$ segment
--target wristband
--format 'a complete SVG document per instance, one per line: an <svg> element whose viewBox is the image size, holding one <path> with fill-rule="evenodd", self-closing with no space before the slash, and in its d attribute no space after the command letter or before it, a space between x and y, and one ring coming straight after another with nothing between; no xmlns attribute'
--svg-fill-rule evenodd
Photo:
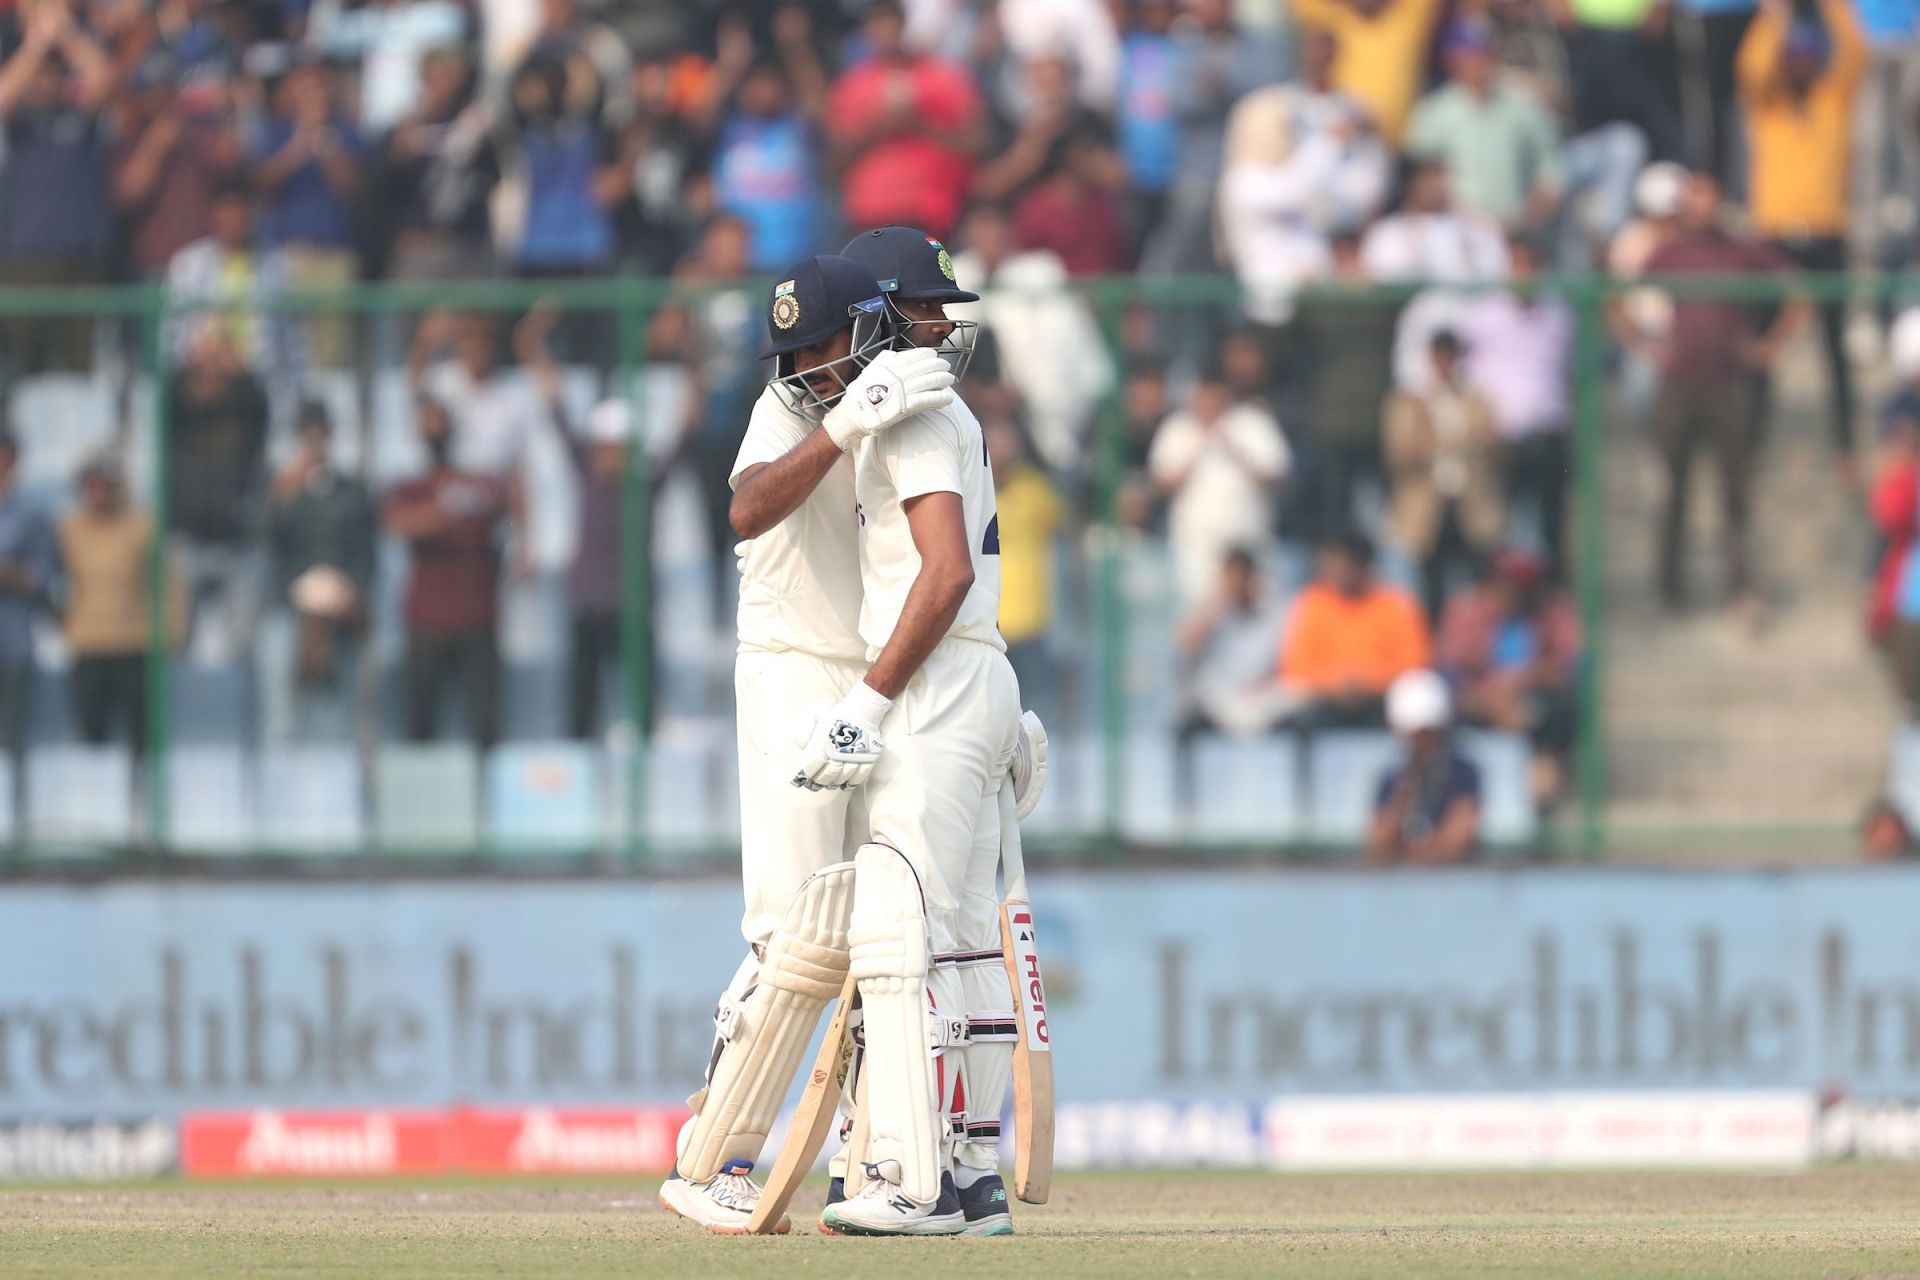
<svg viewBox="0 0 1920 1280"><path fill-rule="evenodd" d="M892 706L892 699L875 692L864 680L855 684L843 700L840 707L841 714L877 726Z"/></svg>
<svg viewBox="0 0 1920 1280"><path fill-rule="evenodd" d="M843 394L842 400L824 415L821 426L838 449L844 453L849 451L859 438L857 422Z"/></svg>

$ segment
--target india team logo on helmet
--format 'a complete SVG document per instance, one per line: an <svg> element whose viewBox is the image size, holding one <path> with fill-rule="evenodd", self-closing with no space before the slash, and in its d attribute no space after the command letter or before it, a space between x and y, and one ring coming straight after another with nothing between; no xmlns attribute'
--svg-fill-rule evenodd
<svg viewBox="0 0 1920 1280"><path fill-rule="evenodd" d="M800 320L800 307L795 292L795 281L787 280L776 286L772 306L772 318L775 325L782 330L790 329Z"/></svg>
<svg viewBox="0 0 1920 1280"><path fill-rule="evenodd" d="M956 281L956 275L952 258L948 250L937 240L930 236L925 238L927 244L934 248L937 252L936 264L939 270L948 281Z"/></svg>

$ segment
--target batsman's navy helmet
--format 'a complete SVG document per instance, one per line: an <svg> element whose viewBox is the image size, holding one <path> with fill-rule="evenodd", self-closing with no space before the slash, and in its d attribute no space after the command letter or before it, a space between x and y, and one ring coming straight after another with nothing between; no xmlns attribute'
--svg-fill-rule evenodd
<svg viewBox="0 0 1920 1280"><path fill-rule="evenodd" d="M795 412L818 422L874 356L894 345L899 325L871 272L857 262L841 256L825 255L808 258L790 267L773 287L768 299L768 331L770 340L766 355L777 360L772 386ZM794 352L820 343L851 329L849 353L842 358L803 370L796 368ZM824 374L832 389L823 391L808 380Z"/></svg>
<svg viewBox="0 0 1920 1280"><path fill-rule="evenodd" d="M980 296L958 286L952 257L940 241L916 228L890 225L857 235L842 252L872 271L894 313L897 330L896 345L935 349L948 363L956 379L964 378L974 353L978 334L977 321L949 318L945 312L949 303L977 302ZM903 300L938 305L938 318L912 315L900 305Z"/></svg>
<svg viewBox="0 0 1920 1280"><path fill-rule="evenodd" d="M902 226L887 226L864 232L849 242L841 253L871 270L883 291L896 298L950 302L978 302L979 295L958 287L951 256L941 242L918 229Z"/></svg>
<svg viewBox="0 0 1920 1280"><path fill-rule="evenodd" d="M773 287L768 299L767 321L769 341L765 357L781 356L820 342L851 326L857 316L883 310L882 291L872 272L861 263L843 256L819 255L792 265Z"/></svg>

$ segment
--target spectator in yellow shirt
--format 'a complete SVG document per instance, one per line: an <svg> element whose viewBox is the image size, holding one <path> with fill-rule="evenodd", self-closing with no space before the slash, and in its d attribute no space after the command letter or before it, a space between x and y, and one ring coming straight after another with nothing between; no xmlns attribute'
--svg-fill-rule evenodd
<svg viewBox="0 0 1920 1280"><path fill-rule="evenodd" d="M1765 0L1740 49L1736 73L1750 151L1750 210L1752 231L1809 271L1845 270L1851 135L1855 101L1866 66L1867 49L1850 0L1819 0L1819 17L1798 17L1789 0ZM1854 401L1851 375L1843 344L1844 305L1837 300L1821 306L1834 439L1843 466L1852 458Z"/></svg>
<svg viewBox="0 0 1920 1280"><path fill-rule="evenodd" d="M1001 591L999 616L1000 630L1020 684L1023 704L1047 717L1057 678L1046 644L1053 619L1054 540L1065 522L1066 507L1044 472L1032 460L1019 430L1007 419L987 423L984 437L994 475L1000 544Z"/></svg>
<svg viewBox="0 0 1920 1280"><path fill-rule="evenodd" d="M1427 60L1434 27L1442 7L1441 0L1291 0L1298 25L1331 31L1337 39L1338 52L1333 87L1357 100L1368 111L1379 134L1396 147L1401 143L1413 106L1425 84Z"/></svg>

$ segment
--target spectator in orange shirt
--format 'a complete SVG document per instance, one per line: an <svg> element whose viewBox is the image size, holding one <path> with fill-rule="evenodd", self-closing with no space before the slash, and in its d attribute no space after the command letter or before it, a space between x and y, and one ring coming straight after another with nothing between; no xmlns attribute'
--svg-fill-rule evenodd
<svg viewBox="0 0 1920 1280"><path fill-rule="evenodd" d="M827 112L835 161L842 174L844 221L856 228L895 224L919 227L944 240L954 231L984 138L980 98L965 68L910 52L904 44L904 15L899 0L877 0L867 11L862 30L872 53L868 60L845 71L831 89Z"/></svg>
<svg viewBox="0 0 1920 1280"><path fill-rule="evenodd" d="M1290 611L1284 631L1280 657L1280 682L1304 705L1289 719L1293 726L1308 730L1337 727L1376 727L1384 724L1384 696L1389 685L1401 673L1429 665L1430 641L1426 619L1414 598L1403 590L1379 582L1373 572L1374 546L1361 534L1348 534L1321 546L1314 581L1300 592Z"/></svg>

